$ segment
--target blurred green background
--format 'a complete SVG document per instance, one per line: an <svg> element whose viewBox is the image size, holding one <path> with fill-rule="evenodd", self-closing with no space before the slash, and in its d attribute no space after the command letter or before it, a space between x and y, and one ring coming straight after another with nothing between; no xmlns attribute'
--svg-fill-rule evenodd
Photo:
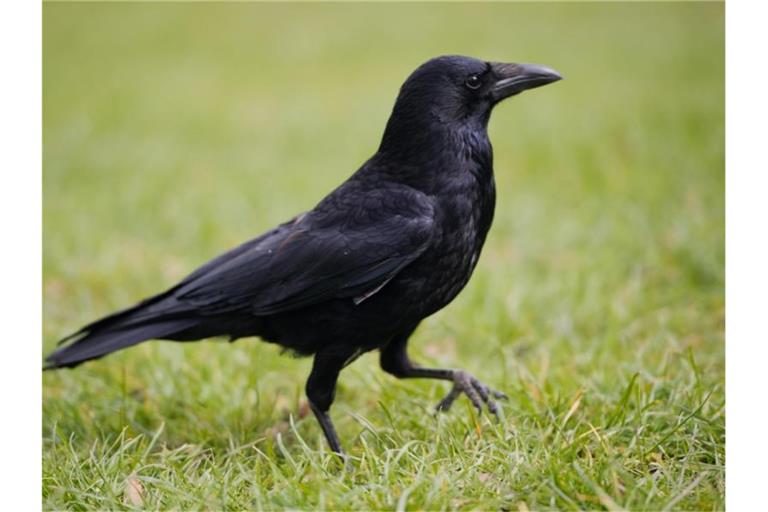
<svg viewBox="0 0 768 512"><path fill-rule="evenodd" d="M310 361L281 356L277 347L249 340L190 344L148 343L76 369L43 374L43 504L46 509L139 508L385 508L448 509L647 508L723 509L724 486L724 11L722 3L322 4L45 3L44 8L44 351L84 323L168 287L207 259L311 207L374 152L401 82L421 62L439 54L458 53L491 60L541 63L559 70L567 80L511 99L497 108L488 127L494 147L498 198L495 223L473 279L454 304L425 321L411 341L413 358L426 364L463 367L511 395L500 426L476 417L464 401L437 421L430 412L446 386L435 382L398 382L378 371L376 355L366 355L342 374L333 415L358 471L339 473L312 418L305 420L302 392Z"/></svg>

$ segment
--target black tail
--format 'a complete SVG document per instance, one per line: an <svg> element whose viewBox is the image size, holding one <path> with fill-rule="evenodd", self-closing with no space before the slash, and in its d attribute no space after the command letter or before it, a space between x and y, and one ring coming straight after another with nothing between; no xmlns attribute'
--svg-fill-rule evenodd
<svg viewBox="0 0 768 512"><path fill-rule="evenodd" d="M75 366L86 361L99 358L110 353L150 339L173 338L175 334L183 332L196 326L199 320L174 308L174 299L156 297L123 311L118 312L96 321L84 327L74 334L63 339L58 343L72 342L46 356L46 370Z"/></svg>

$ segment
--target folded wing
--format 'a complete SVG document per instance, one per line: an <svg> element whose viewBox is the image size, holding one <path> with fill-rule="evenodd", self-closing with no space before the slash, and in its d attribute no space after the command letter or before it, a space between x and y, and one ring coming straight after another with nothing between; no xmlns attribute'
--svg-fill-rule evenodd
<svg viewBox="0 0 768 512"><path fill-rule="evenodd" d="M334 298L349 298L358 304L377 292L403 268L420 256L427 247L432 237L433 213L431 203L422 195L409 194L406 198L392 192L374 191L358 197L359 204L352 208L336 205L330 209L316 209L273 231L228 253L228 257L210 263L191 275L175 289L173 295L182 304L207 314L225 314L238 312L265 315L291 310ZM379 201L372 216L370 206L370 201ZM356 216L356 212L365 213L362 217Z"/></svg>

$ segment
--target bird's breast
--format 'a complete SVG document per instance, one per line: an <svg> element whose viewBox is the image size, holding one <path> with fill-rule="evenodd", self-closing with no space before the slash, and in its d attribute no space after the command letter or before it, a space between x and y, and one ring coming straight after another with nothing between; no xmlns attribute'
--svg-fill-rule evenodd
<svg viewBox="0 0 768 512"><path fill-rule="evenodd" d="M436 214L437 231L433 243L424 255L423 264L432 270L424 273L426 278L425 289L429 291L429 297L425 302L430 312L438 310L448 304L466 285L476 265L492 222L495 203L495 189L492 172L489 168L483 175L469 173L438 196Z"/></svg>

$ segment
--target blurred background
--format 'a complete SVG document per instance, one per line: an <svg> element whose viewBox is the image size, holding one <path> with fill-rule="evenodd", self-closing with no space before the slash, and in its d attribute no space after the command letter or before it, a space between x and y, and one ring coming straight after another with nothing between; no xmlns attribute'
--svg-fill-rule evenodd
<svg viewBox="0 0 768 512"><path fill-rule="evenodd" d="M441 54L465 54L488 60L542 63L563 73L565 81L510 99L495 110L488 129L494 146L498 199L495 222L473 280L453 304L424 322L411 343L414 358L426 364L463 367L512 395L507 414L519 420L567 408L577 392L587 397L575 416L581 425L600 421L628 386L637 385L637 400L656 414L657 442L676 424L679 410L693 411L707 393L712 393L698 413L712 430L698 448L720 465L723 453L724 189L724 17L721 3L377 4L46 3L44 7L44 351L86 322L162 290L211 257L311 207L374 153L401 83L421 62ZM217 450L263 438L291 412L298 415L310 361L281 356L278 347L244 339L232 345L221 341L192 344L147 343L74 370L43 375L44 501L54 509L89 500L83 486L61 471L77 466L73 460L119 435L152 437L162 422L161 444ZM334 415L352 453L363 428L354 413L383 428L388 423L379 402L404 417L404 439L430 440L430 423L427 412L445 388L436 382L395 382L377 369L377 356L368 354L342 374ZM711 508L722 500L723 471L714 471L688 499ZM323 447L319 428L303 421L298 429L313 447ZM676 435L694 436L687 423Z"/></svg>

